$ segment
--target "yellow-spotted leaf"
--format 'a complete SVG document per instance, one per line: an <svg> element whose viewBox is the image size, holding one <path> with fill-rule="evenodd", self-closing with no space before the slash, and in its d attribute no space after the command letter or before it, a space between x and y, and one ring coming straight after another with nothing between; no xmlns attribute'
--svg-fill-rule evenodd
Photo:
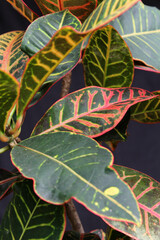
<svg viewBox="0 0 160 240"><path fill-rule="evenodd" d="M134 59L139 61L160 71L160 64L159 66L160 58L160 51L159 47L160 37L160 10L154 7L145 6L141 1L134 6L118 18L114 20L114 21L110 23L115 29L117 29L120 34L124 39L129 47L132 53Z"/></svg>
<svg viewBox="0 0 160 240"><path fill-rule="evenodd" d="M19 85L16 79L11 75L1 70L0 71L0 136L1 140L3 140L3 138L1 138L1 135L4 135L6 128L8 125L13 113L12 109L13 110L17 101Z"/></svg>
<svg viewBox="0 0 160 240"><path fill-rule="evenodd" d="M32 137L23 141L12 149L11 155L13 163L26 178L30 178L34 180L34 190L41 198L48 202L55 204L62 204L72 198L76 199L87 207L91 211L97 215L114 219L127 220L136 223L140 223L140 216L134 196L126 184L122 181L111 167L113 160L112 153L107 149L102 147L94 140L83 135L67 132L59 132L55 133L50 133Z"/></svg>
<svg viewBox="0 0 160 240"><path fill-rule="evenodd" d="M45 240L61 240L64 233L65 227L65 217L64 206L57 206L48 203L40 199L35 193L33 189L33 182L26 179L25 181L14 184L13 189L14 195L8 207L1 224L0 233L1 240L30 240L28 239Z"/></svg>
<svg viewBox="0 0 160 240"><path fill-rule="evenodd" d="M121 179L126 182L134 193L138 202L142 217L142 222L140 226L127 222L114 221L106 219L105 220L106 222L114 228L135 239L140 240L159 240L160 238L160 184L152 178L144 174L132 169L127 168L122 166L114 165L114 167L119 174Z"/></svg>
<svg viewBox="0 0 160 240"><path fill-rule="evenodd" d="M28 57L22 50L21 52L21 43L24 33L23 31L12 31L14 32L10 32L0 35L0 69L12 74L14 77L20 81L20 79L21 77L27 61L28 61L29 58Z"/></svg>
<svg viewBox="0 0 160 240"><path fill-rule="evenodd" d="M122 14L134 5L141 0L103 0L98 6L89 16L85 21L82 26L82 31L92 31L104 25L105 25Z"/></svg>
<svg viewBox="0 0 160 240"><path fill-rule="evenodd" d="M91 137L97 137L113 129L119 123L126 113L129 108L133 105L139 102L154 98L156 96L144 90L135 88L123 88L111 89L96 87L88 87L72 93L54 103L37 124L32 134L38 134L51 132L64 131L70 131L87 135Z"/></svg>
<svg viewBox="0 0 160 240"><path fill-rule="evenodd" d="M154 92L155 95L157 95L157 97L153 99L148 100L145 102L141 103L137 103L135 106L131 107L131 119L142 123L156 123L160 122L160 91Z"/></svg>
<svg viewBox="0 0 160 240"><path fill-rule="evenodd" d="M115 29L111 26L107 26L98 30L91 35L89 43L84 53L83 58L83 62L85 81L86 85L89 86L93 85L96 86L112 88L125 87L130 87L132 83L133 77L133 73L134 67L132 57L130 51L128 47L124 41Z"/></svg>
<svg viewBox="0 0 160 240"><path fill-rule="evenodd" d="M38 90L47 78L64 58L79 45L87 34L78 32L71 27L63 27L63 28L56 32L51 39L47 45L41 50L37 53L29 60L24 73L22 77L20 89L20 94L18 102L18 109L17 113L18 117L21 117L26 108Z"/></svg>
<svg viewBox="0 0 160 240"><path fill-rule="evenodd" d="M29 8L23 0L5 0L8 2L22 15L30 22L34 21L35 19L39 17L34 11Z"/></svg>
<svg viewBox="0 0 160 240"><path fill-rule="evenodd" d="M54 12L61 11L67 9L83 22L96 7L97 5L97 0L73 0L75 1L69 0L49 0L51 1L45 0L35 0L35 1L41 10L43 14L54 13Z"/></svg>

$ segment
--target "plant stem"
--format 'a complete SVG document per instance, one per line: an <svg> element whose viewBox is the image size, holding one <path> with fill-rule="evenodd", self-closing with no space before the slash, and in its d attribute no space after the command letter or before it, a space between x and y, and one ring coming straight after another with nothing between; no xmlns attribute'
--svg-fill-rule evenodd
<svg viewBox="0 0 160 240"><path fill-rule="evenodd" d="M7 145L7 146L4 147L0 149L0 154L4 153L5 152L11 148Z"/></svg>
<svg viewBox="0 0 160 240"><path fill-rule="evenodd" d="M75 231L80 233L84 233L84 230L78 214L76 209L72 200L69 201L69 202L65 204L66 208L66 212L72 226L72 229Z"/></svg>
<svg viewBox="0 0 160 240"><path fill-rule="evenodd" d="M66 210L67 215L71 224L73 230L80 233L84 233L84 230L78 214L76 209L72 200L69 201L69 202L65 204ZM61 98L65 96L69 93L70 86L71 84L71 80L72 72L69 72L68 74L63 77L62 84L61 94Z"/></svg>
<svg viewBox="0 0 160 240"><path fill-rule="evenodd" d="M63 77L62 84L61 94L61 98L65 96L69 93L70 86L71 84L71 80L72 72L69 72L68 74Z"/></svg>

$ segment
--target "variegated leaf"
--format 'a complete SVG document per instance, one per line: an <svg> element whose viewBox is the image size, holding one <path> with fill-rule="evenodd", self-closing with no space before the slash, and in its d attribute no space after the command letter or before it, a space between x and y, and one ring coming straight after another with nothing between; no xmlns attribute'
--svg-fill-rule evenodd
<svg viewBox="0 0 160 240"><path fill-rule="evenodd" d="M86 35L85 33L80 33L74 30L73 28L69 27L64 27L59 30L59 31L55 33L47 45L29 60L22 78L20 90L20 95L18 101L18 109L17 114L20 119L18 125L22 124L21 123L21 120L23 113L30 102L38 90L47 78L64 58L80 44L83 40Z"/></svg>
<svg viewBox="0 0 160 240"><path fill-rule="evenodd" d="M13 111L12 111L14 108L17 101L18 95L19 85L17 81L13 76L8 73L4 72L5 71L0 70L0 138L3 142L3 137L7 126L9 123L10 122ZM5 137L4 140L5 142Z"/></svg>
<svg viewBox="0 0 160 240"><path fill-rule="evenodd" d="M49 0L51 1L45 0L35 0L35 1L41 10L43 14L53 13L59 11L67 9L83 22L96 7L97 5L97 0L73 0L75 1L69 0Z"/></svg>
<svg viewBox="0 0 160 240"><path fill-rule="evenodd" d="M114 151L116 148L119 142L126 141L127 137L127 129L130 118L130 109L125 115L122 120L118 123L116 127L115 127L111 130L100 136L94 139L97 141L101 143L104 142L109 146L112 151Z"/></svg>
<svg viewBox="0 0 160 240"><path fill-rule="evenodd" d="M54 34L61 28L65 26L68 26L73 27L76 31L80 30L81 24L79 20L67 10L56 13L47 15L39 18L30 25L25 33L25 34L23 38L21 47L23 51L31 57L45 46L51 39ZM57 67L51 74L45 82L53 82L53 83L61 78L68 72L76 65L80 58L80 54L81 44L79 44Z"/></svg>
<svg viewBox="0 0 160 240"><path fill-rule="evenodd" d="M130 88L110 89L95 87L89 87L77 91L70 94L56 102L46 113L38 123L35 128L33 134L46 133L50 132L63 131L70 131L87 135L91 137L96 137L101 135L109 131L115 127L119 123L126 113L130 106L139 102L156 97L143 89Z"/></svg>
<svg viewBox="0 0 160 240"><path fill-rule="evenodd" d="M31 22L35 20L35 19L39 17L34 11L29 8L23 0L5 0L8 2L21 14L29 21Z"/></svg>
<svg viewBox="0 0 160 240"><path fill-rule="evenodd" d="M146 6L141 2L138 2L134 7L130 9L121 16L110 23L120 34L124 39L128 45L132 53L134 59L139 60L143 63L156 69L160 71L160 64L159 66L160 58L160 51L159 47L160 33L160 11L154 7Z"/></svg>
<svg viewBox="0 0 160 240"><path fill-rule="evenodd" d="M85 82L87 86L91 85L111 88L126 87L130 87L132 83L133 77L133 71L134 69L132 57L130 51L128 47L124 41L115 29L111 26L107 26L98 30L91 35L89 43L85 51L83 59Z"/></svg>
<svg viewBox="0 0 160 240"><path fill-rule="evenodd" d="M14 32L10 32L0 35L0 69L12 74L12 76L13 76L20 81L20 79L21 77L27 61L29 59L27 55L20 49L21 43L24 33L23 31L12 31Z"/></svg>
<svg viewBox="0 0 160 240"><path fill-rule="evenodd" d="M148 100L147 101L142 103L138 103L135 105L131 107L131 119L142 123L159 123L160 121L160 97L158 97L159 94L160 96L160 91L158 92L154 92L155 96L156 95L158 96L156 98Z"/></svg>
<svg viewBox="0 0 160 240"><path fill-rule="evenodd" d="M82 31L92 31L104 25L105 25L122 14L134 5L141 0L103 0L98 6L90 15L85 21L82 26Z"/></svg>
<svg viewBox="0 0 160 240"><path fill-rule="evenodd" d="M13 163L21 172L25 177L34 179L34 189L38 195L46 201L57 204L62 204L72 198L76 199L83 204L89 209L99 216L103 216L115 219L123 220L140 223L140 217L136 202L128 186L121 181L118 176L111 167L113 160L112 154L109 150L98 145L96 141L83 135L67 132L58 132L56 133L50 133L32 137L23 141L12 149L11 155Z"/></svg>
<svg viewBox="0 0 160 240"><path fill-rule="evenodd" d="M148 176L135 170L120 166L116 165L112 166L116 169L120 176L122 180L126 182L134 193L138 202L141 211L142 219L142 224L139 226L136 225L128 222L113 221L106 219L105 219L107 223L108 223L115 228L122 232L123 232L133 238L139 240L159 240L160 238L160 183L156 182L155 180Z"/></svg>
<svg viewBox="0 0 160 240"><path fill-rule="evenodd" d="M44 239L51 240L55 239L56 240L61 240L64 232L65 226L64 206L57 206L46 202L37 197L33 190L33 182L25 179L25 181L14 184L13 189L14 191L14 195L8 207L2 222L0 230L0 234L1 240L29 240L33 239L40 240Z"/></svg>

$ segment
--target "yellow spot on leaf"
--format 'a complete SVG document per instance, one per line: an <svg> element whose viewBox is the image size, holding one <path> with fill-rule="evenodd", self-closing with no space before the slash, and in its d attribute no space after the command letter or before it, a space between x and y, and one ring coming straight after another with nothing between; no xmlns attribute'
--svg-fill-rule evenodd
<svg viewBox="0 0 160 240"><path fill-rule="evenodd" d="M102 209L102 213L103 212L109 211L109 209L110 208L106 207Z"/></svg>
<svg viewBox="0 0 160 240"><path fill-rule="evenodd" d="M95 206L99 207L99 203L97 202L95 202Z"/></svg>
<svg viewBox="0 0 160 240"><path fill-rule="evenodd" d="M109 187L111 188L107 188L104 192L104 193L107 197L109 195L110 196L114 196L119 194L119 189L116 187Z"/></svg>

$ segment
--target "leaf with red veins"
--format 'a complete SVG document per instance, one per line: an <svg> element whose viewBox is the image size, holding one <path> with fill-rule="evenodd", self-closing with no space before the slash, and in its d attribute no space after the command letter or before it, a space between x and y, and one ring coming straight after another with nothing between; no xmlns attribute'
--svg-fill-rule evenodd
<svg viewBox="0 0 160 240"><path fill-rule="evenodd" d="M51 106L51 107L40 120L35 127L33 131L33 135L44 133L62 131L72 131L72 132L84 134L91 137L97 137L113 129L122 119L130 107L138 102L144 101L148 99L156 97L150 93L144 90L135 88L129 88L111 89L96 87L88 87L72 93L61 99Z"/></svg>
<svg viewBox="0 0 160 240"><path fill-rule="evenodd" d="M150 177L145 174L139 172L135 170L127 168L122 166L115 165L112 167L114 167L120 176L121 179L128 184L135 195L139 205L142 217L142 222L140 226L138 227L137 225L130 223L126 222L112 221L113 220L104 219L105 223L106 222L112 227L122 232L135 239L140 240L159 240L160 238L160 183L159 183Z"/></svg>

